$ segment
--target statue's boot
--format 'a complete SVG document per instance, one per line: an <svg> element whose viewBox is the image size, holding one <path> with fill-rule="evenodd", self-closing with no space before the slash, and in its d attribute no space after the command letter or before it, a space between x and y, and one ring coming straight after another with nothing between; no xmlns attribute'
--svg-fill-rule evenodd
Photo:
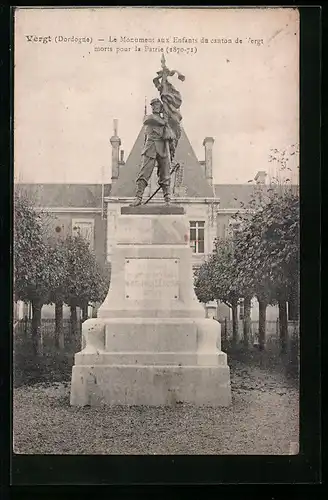
<svg viewBox="0 0 328 500"><path fill-rule="evenodd" d="M170 205L171 198L170 197L170 187L166 185L162 185L163 194L164 198L165 205L168 206Z"/></svg>
<svg viewBox="0 0 328 500"><path fill-rule="evenodd" d="M147 185L146 181L143 179L141 179L137 181L137 186L135 198L131 204L129 205L133 207L134 207L138 206L142 204L142 199L144 191Z"/></svg>
<svg viewBox="0 0 328 500"><path fill-rule="evenodd" d="M166 206L170 206L171 198L170 200L170 196L171 195L167 194L165 195L164 196L164 201Z"/></svg>

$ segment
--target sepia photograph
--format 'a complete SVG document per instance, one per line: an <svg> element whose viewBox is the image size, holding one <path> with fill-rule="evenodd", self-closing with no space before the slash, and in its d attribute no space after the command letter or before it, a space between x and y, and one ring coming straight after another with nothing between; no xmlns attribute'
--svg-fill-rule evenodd
<svg viewBox="0 0 328 500"><path fill-rule="evenodd" d="M14 100L13 133L14 147L13 282L13 453L23 455L293 455L299 454L300 296L299 192L300 102L300 18L298 8L50 7L16 7L14 13Z"/></svg>

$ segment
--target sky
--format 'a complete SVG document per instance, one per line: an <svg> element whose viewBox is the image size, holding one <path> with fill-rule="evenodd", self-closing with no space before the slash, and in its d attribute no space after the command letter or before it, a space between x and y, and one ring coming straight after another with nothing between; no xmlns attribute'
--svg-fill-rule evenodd
<svg viewBox="0 0 328 500"><path fill-rule="evenodd" d="M213 182L222 184L247 183L260 169L275 176L277 165L268 161L271 148L284 149L299 142L299 15L297 9L269 8L230 9L206 8L108 8L17 8L15 21L14 118L14 175L17 182L48 183L92 183L111 182L111 151L110 138L113 134L113 120L118 119L118 131L126 159L141 128L145 104L158 95L152 81L161 65L161 48L165 51L167 67L185 74L184 83L172 76L171 81L182 94L182 124L199 160L204 160L203 138L213 136ZM298 160L295 154L289 163L293 180L298 176ZM147 42L136 42L130 38L148 38Z"/></svg>

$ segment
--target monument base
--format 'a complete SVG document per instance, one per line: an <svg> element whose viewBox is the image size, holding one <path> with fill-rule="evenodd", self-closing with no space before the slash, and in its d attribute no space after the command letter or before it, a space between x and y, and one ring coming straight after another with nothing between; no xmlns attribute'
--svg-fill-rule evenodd
<svg viewBox="0 0 328 500"><path fill-rule="evenodd" d="M230 375L226 354L220 351L220 324L213 319L197 318L100 318L86 321L83 325L83 350L75 355L75 363L72 374L71 404L79 406L108 404L113 405L169 405L180 402L191 403L198 405L226 406L231 403Z"/></svg>
<svg viewBox="0 0 328 500"><path fill-rule="evenodd" d="M112 277L110 290L104 302L98 311L98 318L85 321L82 327L82 350L75 355L75 362L72 373L71 404L79 406L90 405L172 405L178 402L214 406L228 406L231 402L230 374L226 354L221 351L220 324L213 319L205 319L205 309L198 301L194 291L191 255L188 239L189 221L180 209L176 211L169 207L160 207L165 213L158 213L158 207L125 207L117 222L116 237L117 241L112 258Z"/></svg>
<svg viewBox="0 0 328 500"><path fill-rule="evenodd" d="M210 406L228 406L231 402L229 367L225 366L208 367L202 366L137 366L120 364L110 366L102 365L74 366L72 377L71 405L82 406L88 405L97 406L105 404L114 405L124 405L171 406L177 403L190 403L199 406L205 405Z"/></svg>

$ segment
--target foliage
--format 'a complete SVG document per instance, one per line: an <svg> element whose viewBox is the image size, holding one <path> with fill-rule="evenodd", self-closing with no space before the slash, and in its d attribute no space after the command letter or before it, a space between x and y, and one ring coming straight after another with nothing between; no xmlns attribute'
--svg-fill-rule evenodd
<svg viewBox="0 0 328 500"><path fill-rule="evenodd" d="M57 263L52 257L51 248L47 239L47 226L45 222L44 214L36 210L28 198L21 192L17 190L15 194L14 203L14 290L16 300L36 302L43 304L47 302L49 298L49 290L53 288L57 280L57 275L58 267Z"/></svg>
<svg viewBox="0 0 328 500"><path fill-rule="evenodd" d="M213 287L211 286L213 278L212 279L213 256L211 256L197 269L195 270L194 285L195 292L197 297L200 302L205 303L213 301L215 299L214 294Z"/></svg>
<svg viewBox="0 0 328 500"><path fill-rule="evenodd" d="M289 294L291 290L297 289L299 280L298 272L299 264L299 196L297 187L292 185L288 175L291 170L289 163L293 156L298 157L298 145L294 144L281 150L271 149L268 162L273 162L278 165L276 177L271 178L269 186L259 184L254 186L254 190L248 205L241 203L241 209L234 216L235 221L238 225L234 233L235 249L235 255L240 271L238 277L240 284L239 289L249 286L250 290L258 299L268 303L272 303Z"/></svg>
<svg viewBox="0 0 328 500"><path fill-rule="evenodd" d="M248 284L258 298L270 303L274 298L278 299L281 294L286 292L298 282L299 254L299 201L298 194L292 187L287 185L271 186L261 200L256 200L258 206L249 213L239 213L237 216L240 222L239 228L235 233L235 257L240 271L238 278L243 284Z"/></svg>
<svg viewBox="0 0 328 500"><path fill-rule="evenodd" d="M195 291L200 301L205 302L215 299L222 301L233 308L233 321L236 322L234 307L242 297L245 305L244 340L247 341L246 315L249 320L249 298L256 296L259 302L259 326L260 346L261 350L265 342L265 320L266 305L279 302L279 320L281 345L284 349L287 333L287 313L286 302L297 304L299 292L299 200L298 189L290 184L290 179L286 178L282 181L280 176L272 179L269 186L261 184L255 186L249 204L241 204L241 208L233 217L230 239L223 241L216 240L214 252L199 269L195 281ZM289 150L272 150L269 160L277 162L282 172L290 170L288 163L291 156L298 153L295 145Z"/></svg>
<svg viewBox="0 0 328 500"><path fill-rule="evenodd" d="M88 243L80 236L68 237L64 240L50 238L47 221L47 215L36 209L30 199L26 197L22 191L17 190L15 194L14 210L14 283L15 299L40 303L40 305L58 300L62 300L69 305L81 306L90 301L96 302L104 300L109 286L109 272L98 263L94 254L90 251Z"/></svg>
<svg viewBox="0 0 328 500"><path fill-rule="evenodd" d="M295 159L298 164L299 157L299 144L292 144L292 145L279 150L275 148L271 148L269 155L269 162L277 164L276 175L271 179L271 183L278 185L282 185L287 183L291 183L291 179L285 176L283 181L281 176L285 174L291 175L292 170L289 164L293 156ZM300 166L297 164L297 168Z"/></svg>
<svg viewBox="0 0 328 500"><path fill-rule="evenodd" d="M60 238L56 242L52 241L50 249L50 257L56 265L57 271L55 278L52 284L52 288L49 292L50 301L53 303L57 301L62 302L64 301L66 282L68 270L67 254L67 250L65 245L65 241Z"/></svg>
<svg viewBox="0 0 328 500"><path fill-rule="evenodd" d="M66 257L66 277L64 283L64 302L71 306L78 306L82 307L90 302L98 302L103 301L108 290L109 282L109 278L108 274L97 261L96 256L92 253L86 240L79 236L67 237L64 243L64 250Z"/></svg>
<svg viewBox="0 0 328 500"><path fill-rule="evenodd" d="M219 300L226 303L230 307L238 302L241 295L236 284L238 271L235 265L233 245L231 240L216 239L214 252L208 258L200 267L196 273L194 286L197 297L200 301L205 303L214 300Z"/></svg>

